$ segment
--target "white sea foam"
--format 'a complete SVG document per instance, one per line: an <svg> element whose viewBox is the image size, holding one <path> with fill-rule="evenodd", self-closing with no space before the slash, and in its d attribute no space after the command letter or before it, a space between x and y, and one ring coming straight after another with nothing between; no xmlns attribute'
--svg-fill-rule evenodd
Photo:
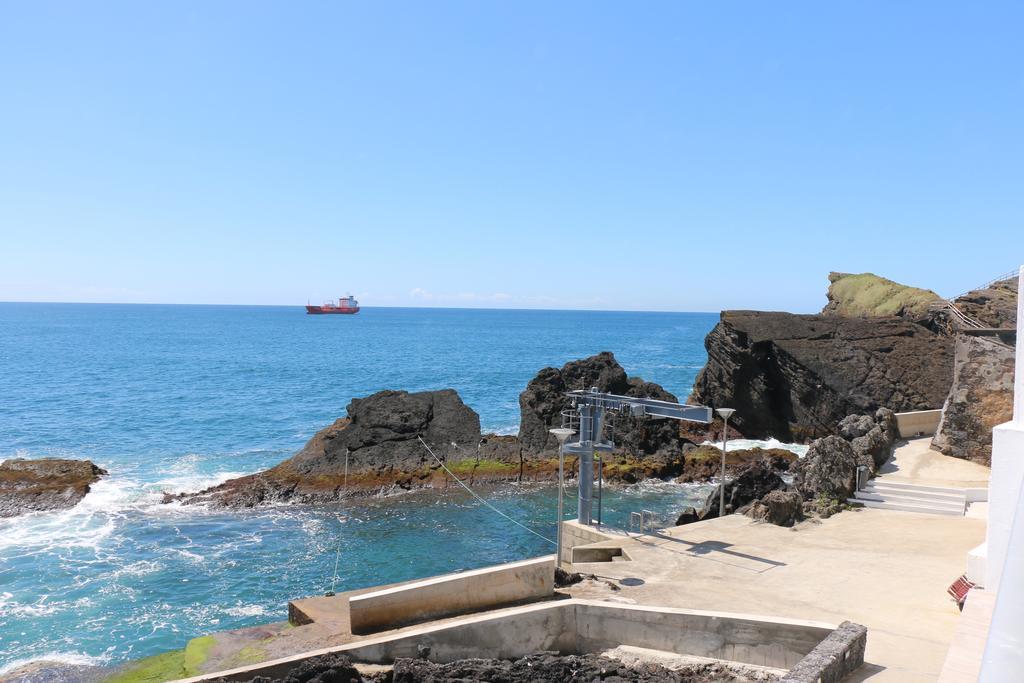
<svg viewBox="0 0 1024 683"><path fill-rule="evenodd" d="M201 456L188 455L174 462L166 471L170 476L150 483L127 475L119 475L115 472L92 485L90 492L75 506L66 510L31 513L0 521L0 551L17 548L28 550L74 548L89 548L97 550L114 534L120 522L131 512L146 514L194 514L198 509L162 504L163 494L167 492L191 492L214 486L245 474L240 472L203 473L199 469Z"/></svg>
<svg viewBox="0 0 1024 683"><path fill-rule="evenodd" d="M266 609L260 605L237 605L237 606L226 608L222 611L230 616L237 617L246 617L261 616L266 614Z"/></svg>
<svg viewBox="0 0 1024 683"><path fill-rule="evenodd" d="M34 657L14 660L0 666L0 677L13 671L32 664L44 662L70 666L102 666L110 661L109 654L97 657L74 652L69 653L51 652Z"/></svg>
<svg viewBox="0 0 1024 683"><path fill-rule="evenodd" d="M766 440L744 439L729 439L727 443L727 451L732 451L756 448L769 449L781 449L790 451L801 457L805 455L808 449L808 445L782 442L772 438ZM709 445L721 448L721 442L706 441L701 445Z"/></svg>

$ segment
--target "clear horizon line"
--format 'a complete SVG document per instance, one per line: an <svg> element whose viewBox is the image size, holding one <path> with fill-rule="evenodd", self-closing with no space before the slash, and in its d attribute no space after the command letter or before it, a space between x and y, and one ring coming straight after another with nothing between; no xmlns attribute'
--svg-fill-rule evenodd
<svg viewBox="0 0 1024 683"><path fill-rule="evenodd" d="M584 312L633 313L673 313L718 314L725 310L740 310L738 309L691 310L688 311L663 309L615 309L593 308L540 308L453 306L379 305L360 305L360 309L401 309L424 310L469 310L492 311ZM129 302L108 301L100 302L0 300L0 304L35 305L134 306L195 306L218 307L304 308L306 304L207 303Z"/></svg>

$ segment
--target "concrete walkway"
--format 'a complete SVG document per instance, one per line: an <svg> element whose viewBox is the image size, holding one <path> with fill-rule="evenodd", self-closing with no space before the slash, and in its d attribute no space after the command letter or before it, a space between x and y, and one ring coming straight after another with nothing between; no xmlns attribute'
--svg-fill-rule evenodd
<svg viewBox="0 0 1024 683"><path fill-rule="evenodd" d="M990 472L988 467L966 460L950 457L930 449L931 437L907 440L897 447L891 459L878 470L877 480L899 483L950 488L987 488Z"/></svg>
<svg viewBox="0 0 1024 683"><path fill-rule="evenodd" d="M574 597L599 598L642 604L750 613L838 623L848 618L869 628L866 663L851 680L916 682L937 680L960 615L945 590L964 570L965 553L985 538L984 520L859 508L820 522L805 522L793 530L755 522L738 515L668 529L655 535L604 542L609 545L620 544L633 561L577 564L574 569L611 580L621 588L614 592L603 582L588 582L570 590Z"/></svg>

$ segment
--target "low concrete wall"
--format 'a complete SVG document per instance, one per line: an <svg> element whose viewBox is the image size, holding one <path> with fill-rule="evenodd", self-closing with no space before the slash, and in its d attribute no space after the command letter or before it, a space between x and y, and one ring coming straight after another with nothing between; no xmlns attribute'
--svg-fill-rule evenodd
<svg viewBox="0 0 1024 683"><path fill-rule="evenodd" d="M599 530L591 526L582 525L576 519L563 522L561 559L564 564L573 562L573 548L608 541L617 541L620 537Z"/></svg>
<svg viewBox="0 0 1024 683"><path fill-rule="evenodd" d="M572 563L612 562L614 558L620 558L620 561L629 561L632 559L621 547L615 546L598 546L590 545L588 546L580 546L572 548Z"/></svg>
<svg viewBox="0 0 1024 683"><path fill-rule="evenodd" d="M362 634L445 617L497 608L546 598L553 595L554 555L437 577L396 587L354 596L348 601L352 634Z"/></svg>
<svg viewBox="0 0 1024 683"><path fill-rule="evenodd" d="M571 599L518 607L439 625L429 625L341 646L308 652L282 659L187 679L191 683L222 678L229 681L243 681L259 676L281 677L302 661L325 654L339 653L361 662L387 664L400 657L418 657L421 646L430 648L430 660L443 663L468 658L514 659L540 651L556 651L564 654L597 652L623 645L726 660L795 671L836 671L836 657L826 653L844 652L840 668L849 671L859 665L863 657L863 637L859 642L846 633L835 639L834 626L816 622L738 614L618 604L589 600ZM821 661L813 667L805 661L816 651Z"/></svg>
<svg viewBox="0 0 1024 683"><path fill-rule="evenodd" d="M780 683L838 683L863 664L866 645L867 629L862 625L847 621L844 622L800 661L781 679Z"/></svg>
<svg viewBox="0 0 1024 683"><path fill-rule="evenodd" d="M923 436L933 436L937 432L942 413L942 409L895 413L900 438L913 438Z"/></svg>
<svg viewBox="0 0 1024 683"><path fill-rule="evenodd" d="M599 602L580 601L576 608L577 652L597 652L624 645L784 669L792 668L830 634L834 628L830 625L797 620L775 619L739 614L637 606L625 606Z"/></svg>

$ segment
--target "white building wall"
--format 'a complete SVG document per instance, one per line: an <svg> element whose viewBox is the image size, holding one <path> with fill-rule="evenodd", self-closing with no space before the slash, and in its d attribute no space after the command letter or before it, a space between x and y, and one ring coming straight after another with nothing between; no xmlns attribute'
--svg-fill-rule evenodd
<svg viewBox="0 0 1024 683"><path fill-rule="evenodd" d="M985 561L985 590L996 592L995 606L984 653L979 681L986 683L999 683L1024 680L1024 566L1024 354L1020 350L1024 340L1024 266L1019 279L1017 325L1017 348L1015 362L1014 416L1012 421L996 427L993 431L992 471L990 476L989 513L987 533L987 557Z"/></svg>

